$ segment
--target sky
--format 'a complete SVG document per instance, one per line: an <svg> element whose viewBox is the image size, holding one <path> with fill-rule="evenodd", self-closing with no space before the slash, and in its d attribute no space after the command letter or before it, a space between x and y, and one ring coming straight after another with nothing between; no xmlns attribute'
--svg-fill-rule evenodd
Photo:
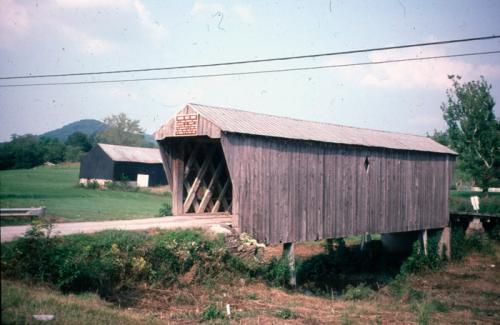
<svg viewBox="0 0 500 325"><path fill-rule="evenodd" d="M275 1L45 0L31 1L0 0L0 76L84 72L161 67L290 56L492 35L500 35L500 1ZM446 89L452 87L448 75L461 75L465 81L478 79L482 74L492 86L492 96L500 102L500 54L380 65L255 75L194 79L151 81L122 83L6 88L0 88L0 141L7 141L12 134L40 134L80 119L101 119L122 112L138 120L148 133L152 133L186 104L190 102L366 128L424 135L429 132L446 129L440 106L446 99ZM500 50L500 39L486 41L300 60L211 68L96 76L44 79L43 81L67 81L159 77L337 64L494 50ZM0 80L0 84L42 81L38 80ZM500 116L497 105L494 112Z"/></svg>

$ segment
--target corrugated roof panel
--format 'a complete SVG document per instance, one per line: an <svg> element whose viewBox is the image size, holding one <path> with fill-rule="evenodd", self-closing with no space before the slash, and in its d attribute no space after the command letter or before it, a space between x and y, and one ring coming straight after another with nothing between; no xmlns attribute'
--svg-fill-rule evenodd
<svg viewBox="0 0 500 325"><path fill-rule="evenodd" d="M345 126L327 123L301 120L226 108L215 107L197 104L187 104L225 132L229 132L302 140L306 140L372 147L380 147L394 149L422 151L457 155L456 153L447 147L442 145L427 137L422 136L366 129Z"/></svg>
<svg viewBox="0 0 500 325"><path fill-rule="evenodd" d="M98 143L97 145L101 147L101 148L113 161L126 162L148 163L151 164L158 163L162 163L162 161L159 149L155 148L147 148L126 146L114 145Z"/></svg>

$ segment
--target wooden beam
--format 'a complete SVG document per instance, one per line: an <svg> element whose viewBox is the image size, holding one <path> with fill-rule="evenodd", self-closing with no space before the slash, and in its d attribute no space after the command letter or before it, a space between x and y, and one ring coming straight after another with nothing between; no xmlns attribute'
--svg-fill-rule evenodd
<svg viewBox="0 0 500 325"><path fill-rule="evenodd" d="M189 143L185 143L184 148L185 152L190 152L190 155L188 159L185 163L184 172L184 178L183 185L186 190L187 193L189 193L191 188L191 186L187 178L191 169L193 166L198 170L199 170L199 166L196 161L196 155L199 150L200 145L198 145L193 148L191 147ZM199 205L197 200L194 200L193 204L196 211L197 210ZM185 212L188 213L187 209Z"/></svg>
<svg viewBox="0 0 500 325"><path fill-rule="evenodd" d="M188 211L195 198L196 194L209 165L211 164L211 160L213 156L215 150L215 146L209 150L208 154L205 158L202 165L198 171L197 175L189 192L188 193L184 203L184 211Z"/></svg>
<svg viewBox="0 0 500 325"><path fill-rule="evenodd" d="M229 211L229 205L225 197L226 196L223 196L221 201L223 208L225 211ZM215 184L218 192L222 192L223 190L223 186L218 182ZM209 166L209 170L210 172L214 172L213 170L213 166ZM225 192L227 189L227 188L223 191ZM228 175L228 180L229 178L229 173ZM218 209L220 207L217 207L217 211ZM215 209L215 206L212 208Z"/></svg>
<svg viewBox="0 0 500 325"><path fill-rule="evenodd" d="M186 192L189 193L191 189L191 186L189 182L185 177L184 180L184 187L186 188ZM193 204L196 211L197 210L199 206L199 204L197 200L193 200ZM186 212L187 214L187 211Z"/></svg>
<svg viewBox="0 0 500 325"><path fill-rule="evenodd" d="M184 170L184 157L183 146L180 145L173 148L172 157L172 170L173 180L171 185L172 191L172 211L173 215L181 215L184 213L183 206L183 192Z"/></svg>
<svg viewBox="0 0 500 325"><path fill-rule="evenodd" d="M206 210L207 205L211 198L213 193L212 188L214 187L214 183L219 181L218 180L218 176L223 166L223 161L220 161L212 176L207 188L206 189L202 199L196 211L196 213L202 213Z"/></svg>
<svg viewBox="0 0 500 325"><path fill-rule="evenodd" d="M223 203L225 200L225 194L229 186L229 182L230 182L229 178L227 178L225 183L221 190L220 189L219 195L212 209L212 213L218 212L218 211L222 201ZM226 200L226 207L223 206L225 211L228 211L227 202Z"/></svg>
<svg viewBox="0 0 500 325"><path fill-rule="evenodd" d="M195 160L193 163L193 167L197 170L199 170L201 168L198 162ZM207 188L207 185L204 179L202 179L200 186L203 188ZM199 204L197 200L194 200L193 203L195 207L195 210L198 209ZM211 163L208 167L207 171L212 172L213 172L213 167ZM208 204L208 205L210 209L213 207L213 204L209 199ZM217 182L216 185L220 186ZM190 188L190 186L188 183L188 187ZM187 189L187 192L189 192L189 189ZM201 202L201 197L200 200Z"/></svg>

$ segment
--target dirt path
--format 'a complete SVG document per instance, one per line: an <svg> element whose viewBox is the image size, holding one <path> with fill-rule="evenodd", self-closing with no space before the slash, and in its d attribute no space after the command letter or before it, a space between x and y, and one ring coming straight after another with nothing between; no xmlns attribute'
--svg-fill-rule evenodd
<svg viewBox="0 0 500 325"><path fill-rule="evenodd" d="M129 230L141 230L153 228L169 229L184 228L207 228L216 225L227 225L231 223L231 216L220 216L200 217L190 216L160 217L154 218L127 220L104 221L96 222L55 223L52 231L52 235L66 235L78 233L92 233L110 229ZM30 226L28 225L20 226L5 226L1 227L1 242L9 241L22 236Z"/></svg>

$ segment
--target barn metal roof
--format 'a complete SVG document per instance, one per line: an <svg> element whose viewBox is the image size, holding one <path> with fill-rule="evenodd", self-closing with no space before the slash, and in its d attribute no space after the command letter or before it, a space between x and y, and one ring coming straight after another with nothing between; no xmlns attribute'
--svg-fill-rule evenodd
<svg viewBox="0 0 500 325"><path fill-rule="evenodd" d="M228 132L302 140L307 140L352 145L357 145L371 147L380 147L394 149L432 152L456 155L454 151L445 146L438 143L428 137L422 136L383 131L351 127L328 123L301 120L227 108L215 107L190 103L189 106L220 128L223 132Z"/></svg>
<svg viewBox="0 0 500 325"><path fill-rule="evenodd" d="M158 163L162 163L161 155L158 148L148 148L125 146L99 143L97 144L113 161L124 162L132 162L154 164Z"/></svg>

